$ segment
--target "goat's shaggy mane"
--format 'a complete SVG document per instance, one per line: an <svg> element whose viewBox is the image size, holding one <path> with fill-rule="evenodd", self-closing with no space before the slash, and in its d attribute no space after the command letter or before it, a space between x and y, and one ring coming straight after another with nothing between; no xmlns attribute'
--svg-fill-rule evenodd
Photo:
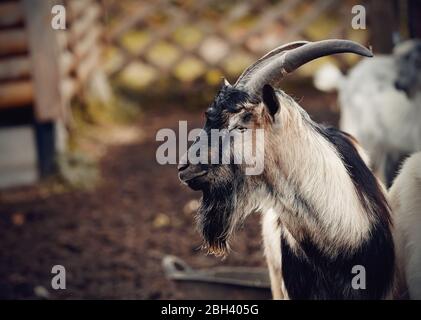
<svg viewBox="0 0 421 320"><path fill-rule="evenodd" d="M353 138L347 134L333 128L326 128L315 124L316 131L329 141L336 150L348 172L352 180L359 198L367 213L373 216L369 218L372 222L369 237L353 251L344 251L335 256L330 255L323 251L308 238L300 241L298 252L292 248L287 240L281 234L282 268L284 282L290 298L295 299L372 299L385 298L390 291L394 277L394 266L395 262L393 241L390 228L391 224L390 209L379 184L359 155L355 147ZM352 268L357 265L362 265L366 271L366 289L355 290L352 286L352 278L356 275L351 273Z"/></svg>
<svg viewBox="0 0 421 320"><path fill-rule="evenodd" d="M351 135L333 127L316 126L318 132L334 146L340 156L342 161L350 176L354 185L359 198L367 212L372 213L377 220L386 226L392 224L390 213L390 208L388 204L383 191L377 180L360 156L355 146L357 142Z"/></svg>

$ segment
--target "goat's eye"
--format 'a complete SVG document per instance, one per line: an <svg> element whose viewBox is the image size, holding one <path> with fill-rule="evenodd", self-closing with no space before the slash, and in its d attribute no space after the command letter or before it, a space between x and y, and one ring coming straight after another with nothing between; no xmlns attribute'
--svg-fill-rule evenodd
<svg viewBox="0 0 421 320"><path fill-rule="evenodd" d="M242 121L246 123L247 122L248 122L252 119L253 115L251 112L246 112L248 113L245 113L242 119Z"/></svg>
<svg viewBox="0 0 421 320"><path fill-rule="evenodd" d="M248 129L245 127L241 126L237 126L233 129L235 129L241 132L244 132Z"/></svg>

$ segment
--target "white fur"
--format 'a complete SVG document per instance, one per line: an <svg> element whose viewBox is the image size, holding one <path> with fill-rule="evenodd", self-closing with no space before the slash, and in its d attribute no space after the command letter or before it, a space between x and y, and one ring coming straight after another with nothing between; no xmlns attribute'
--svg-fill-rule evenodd
<svg viewBox="0 0 421 320"><path fill-rule="evenodd" d="M288 294L286 290L282 276L281 242L281 230L278 224L278 214L271 208L263 212L262 225L262 230L264 246L264 250L268 265L271 283L271 287L273 299L277 300L282 299L288 299Z"/></svg>
<svg viewBox="0 0 421 320"><path fill-rule="evenodd" d="M421 119L421 108L417 107L421 105L421 94L416 95L412 101L403 92L396 90L393 83L396 79L395 73L396 65L392 57L384 56L379 56L374 59L365 59L351 70L339 92L339 100L341 107L341 118L340 125L341 129L354 135L369 152L382 148L386 148L394 150L402 150L402 152L412 152L421 148L421 127L418 123Z"/></svg>
<svg viewBox="0 0 421 320"><path fill-rule="evenodd" d="M339 70L332 64L323 67L315 74L314 83L317 88L324 91L338 90L341 112L340 129L353 135L369 153L373 165L382 180L386 181L386 164L389 158L398 160L402 154L409 154L421 150L421 92L410 98L402 91L396 89L394 83L398 76L397 64L394 56L379 55L370 59L364 59L353 68L346 77L341 75Z"/></svg>
<svg viewBox="0 0 421 320"><path fill-rule="evenodd" d="M363 207L358 197L352 181L344 165L336 151L310 124L310 120L307 114L291 99L284 94L281 110L276 116L274 127L279 141L273 141L280 149L278 154L282 168L275 167L268 174L274 177L274 182L278 192L278 196L274 198L269 195L262 195L263 189L255 194L256 199L260 199L260 209L263 214L262 221L262 228L265 253L270 273L272 293L274 299L289 299L282 276L281 234L292 250L297 249L297 241L304 236L310 236L316 245L322 250L333 256L344 250L352 250L368 237L371 225L370 216ZM309 213L308 208L297 203L297 193L312 206L313 211ZM265 156L267 161L273 160L266 157L274 154L269 152ZM313 214L318 214L317 221L311 218Z"/></svg>
<svg viewBox="0 0 421 320"><path fill-rule="evenodd" d="M395 231L395 240L396 252L400 267L404 273L409 292L410 299L421 299L421 153L416 153L406 160L399 175L395 180L389 192L390 203L394 215Z"/></svg>
<svg viewBox="0 0 421 320"><path fill-rule="evenodd" d="M298 192L314 209L319 214L317 226L309 216L308 212L298 212L300 218L299 227L289 213L281 218L286 228L295 238L299 238L301 232L309 233L315 242L319 244L321 249L333 254L346 248L353 249L369 236L371 224L369 220L370 215L365 210L359 199L352 181L340 157L332 145L309 125L310 118L302 119L308 117L292 99L289 106L284 100L280 116L279 136L280 160L283 165L284 178L280 175L278 189L283 190L282 196L279 200L280 205L279 210L304 211L306 208L297 208L294 197Z"/></svg>

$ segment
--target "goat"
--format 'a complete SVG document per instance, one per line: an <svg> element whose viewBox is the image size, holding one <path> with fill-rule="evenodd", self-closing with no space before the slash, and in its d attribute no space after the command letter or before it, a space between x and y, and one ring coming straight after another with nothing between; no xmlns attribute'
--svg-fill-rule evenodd
<svg viewBox="0 0 421 320"><path fill-rule="evenodd" d="M245 164L193 164L189 160L191 150L203 150L196 145L205 143L200 139L196 140L180 161L178 168L180 180L193 189L202 191L201 204L197 214L197 223L208 251L217 255L226 255L229 250L229 242L235 230L248 215L257 211L261 212L264 249L270 275L272 292L275 299L372 299L389 298L397 294L396 269L391 214L383 186L373 175L364 161L365 155L353 137L337 129L324 127L312 121L307 113L289 96L277 88L283 76L306 63L320 57L337 53L350 52L365 56L373 56L369 50L353 42L345 40L325 40L317 42L298 41L274 49L245 70L233 86L225 81L215 99L206 112L206 120L203 131L209 134L212 129L227 129L237 136L258 129L264 129L264 147L255 143L254 152L264 152L264 171L259 175L245 175ZM352 268L357 265L364 266L366 271L366 290L354 289L352 285ZM207 156L227 151L210 147ZM225 148L235 149L237 141Z"/></svg>
<svg viewBox="0 0 421 320"><path fill-rule="evenodd" d="M395 241L397 261L399 261L399 267L401 271L401 282L407 284L408 289L408 293L411 299L421 299L421 235L420 231L421 219L421 151L406 159L398 175L389 191L389 202L391 206L394 218L395 229Z"/></svg>
<svg viewBox="0 0 421 320"><path fill-rule="evenodd" d="M379 55L372 59L364 59L351 70L348 76L344 77L335 66L330 64L323 66L316 74L314 80L315 86L322 91L338 90L341 113L340 124L341 130L352 134L369 153L373 168L385 183L390 186L402 159L412 153L421 150L421 40L409 40L396 47L393 55Z"/></svg>

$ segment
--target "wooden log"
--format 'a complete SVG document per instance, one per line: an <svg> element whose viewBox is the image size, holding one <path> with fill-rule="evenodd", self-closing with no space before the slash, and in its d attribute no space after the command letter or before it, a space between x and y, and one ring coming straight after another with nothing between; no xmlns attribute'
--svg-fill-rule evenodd
<svg viewBox="0 0 421 320"><path fill-rule="evenodd" d="M35 116L38 122L43 122L54 121L60 118L64 113L64 106L61 94L61 75L59 61L60 55L56 31L51 28L51 7L56 3L52 0L35 1L31 0L22 0L27 28L30 52L35 99Z"/></svg>
<svg viewBox="0 0 421 320"><path fill-rule="evenodd" d="M19 25L23 23L23 10L20 4L20 2L16 1L11 1L7 2L4 2L0 3L0 28L9 27L13 27Z"/></svg>
<svg viewBox="0 0 421 320"><path fill-rule="evenodd" d="M0 55L4 55L17 54L26 53L28 50L27 35L24 29L11 29L9 30L0 30Z"/></svg>
<svg viewBox="0 0 421 320"><path fill-rule="evenodd" d="M21 81L5 82L0 84L0 109L5 108L10 108L29 105L32 104L34 95L33 86L31 80L23 80Z"/></svg>
<svg viewBox="0 0 421 320"><path fill-rule="evenodd" d="M29 57L25 56L18 57L13 57L0 59L0 81L7 80L11 80L24 78L28 78L30 75L30 69L31 69Z"/></svg>

